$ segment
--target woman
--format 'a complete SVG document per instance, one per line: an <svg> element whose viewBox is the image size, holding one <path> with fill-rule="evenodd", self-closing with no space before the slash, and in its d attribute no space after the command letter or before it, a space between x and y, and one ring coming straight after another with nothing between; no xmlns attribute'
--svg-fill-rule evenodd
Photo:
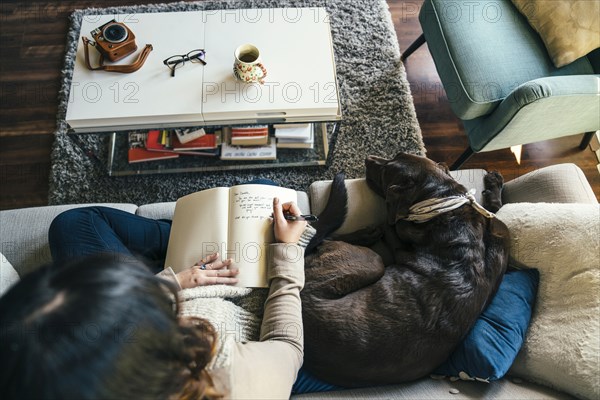
<svg viewBox="0 0 600 400"><path fill-rule="evenodd" d="M219 277L233 284L236 272L227 272L225 276L217 277L215 271L236 271L224 269L231 261L219 261L214 257L169 281L151 274L145 266L127 254L138 253L158 264L167 228L147 230L144 240L156 242L156 248L142 246L138 236L121 226L111 225L111 219L93 210L94 219L103 219L107 232L74 231L58 252L52 230L59 230L78 218L65 218L51 229L51 243L55 264L30 274L0 298L1 342L2 347L0 388L3 398L142 398L187 399L226 397L239 398L287 398L302 363L303 347L300 293L304 283L303 258L286 259L290 245L299 249L298 240L311 238L304 221L286 221L284 213L300 214L300 210L292 203L281 204L274 198L273 207L274 232L277 243L270 245L269 279L270 287L265 306L259 342L233 343L228 367L209 371L208 367L218 351L215 331L210 324L200 318L179 318L169 295L177 296L178 287L219 283ZM62 265L66 258L94 253L102 243L112 255L98 255ZM91 246L83 252L78 245L82 240Z"/></svg>

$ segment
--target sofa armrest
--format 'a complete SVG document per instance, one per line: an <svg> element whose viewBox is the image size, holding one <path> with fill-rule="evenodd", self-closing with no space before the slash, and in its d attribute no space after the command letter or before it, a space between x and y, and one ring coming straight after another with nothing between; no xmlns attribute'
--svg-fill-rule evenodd
<svg viewBox="0 0 600 400"><path fill-rule="evenodd" d="M0 254L0 297L9 289L14 285L19 282L20 278L18 274L14 268L8 260L1 252Z"/></svg>
<svg viewBox="0 0 600 400"><path fill-rule="evenodd" d="M168 202L154 203L142 205L138 207L135 213L140 216L153 219L165 219L172 220L173 218L175 207L176 202L174 201L172 202Z"/></svg>
<svg viewBox="0 0 600 400"><path fill-rule="evenodd" d="M370 189L364 178L357 179L348 179L344 181L348 192L348 211L346 220L343 224L336 232L342 234L350 233L369 226L376 226L386 223L386 209L385 200ZM469 169L467 170L450 171L451 175L468 190L473 188L476 189L475 198L481 203L481 194L483 190L483 181L486 171L482 169ZM331 180L325 181L317 181L310 185L309 189L310 207L312 213L318 215L323 211L328 200L331 188Z"/></svg>
<svg viewBox="0 0 600 400"><path fill-rule="evenodd" d="M546 167L529 173L505 183L502 194L502 200L504 204L508 203L529 202L534 203L538 202L557 203L588 203L597 204L598 202L595 194L581 169L574 164L567 163Z"/></svg>
<svg viewBox="0 0 600 400"><path fill-rule="evenodd" d="M37 207L0 211L0 251L13 266L20 277L47 263L52 262L48 243L48 230L51 223L58 214L69 209L86 206L101 205L115 208L134 213L138 207L133 204L80 204L78 205L68 205Z"/></svg>

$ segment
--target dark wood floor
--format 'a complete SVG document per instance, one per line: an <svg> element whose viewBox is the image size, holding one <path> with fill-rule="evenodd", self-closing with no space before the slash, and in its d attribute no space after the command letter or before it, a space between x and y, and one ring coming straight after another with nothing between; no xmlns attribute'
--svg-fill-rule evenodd
<svg viewBox="0 0 600 400"><path fill-rule="evenodd" d="M57 96L69 15L75 9L100 5L97 1L28 2L1 1L0 25L0 210L47 204L50 153L57 109ZM425 44L407 60L406 66L417 112L429 157L437 161L453 162L466 147L467 143L461 124L453 115ZM540 167L563 162L574 162L583 169L596 194L600 199L600 175L596 167L597 161L592 150L577 151L580 135L524 146L521 165L517 164L509 150L476 154L463 168L498 169L508 180ZM405 49L421 33L417 17L422 0L388 0L401 49ZM149 0L106 0L100 4L106 6L162 2Z"/></svg>

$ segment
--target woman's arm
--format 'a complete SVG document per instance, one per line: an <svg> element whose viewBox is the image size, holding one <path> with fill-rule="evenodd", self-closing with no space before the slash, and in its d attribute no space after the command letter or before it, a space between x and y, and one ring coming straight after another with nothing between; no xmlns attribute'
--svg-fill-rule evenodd
<svg viewBox="0 0 600 400"><path fill-rule="evenodd" d="M231 374L232 398L288 398L303 360L303 335L300 292L304 284L304 250L296 244L275 244L270 246L272 256L268 274L270 289L265 305L264 315L260 335L260 342L236 343ZM289 254L295 254L294 259L289 258Z"/></svg>
<svg viewBox="0 0 600 400"><path fill-rule="evenodd" d="M236 343L231 374L231 397L236 398L288 398L303 360L303 334L300 293L304 285L304 249L297 244L307 225L302 221L288 222L283 217L283 212L300 213L296 206L288 203L281 205L275 199L274 204L274 229L276 240L289 242L272 244L269 248L270 253L268 277L270 285L269 293L266 301L260 335L260 342Z"/></svg>

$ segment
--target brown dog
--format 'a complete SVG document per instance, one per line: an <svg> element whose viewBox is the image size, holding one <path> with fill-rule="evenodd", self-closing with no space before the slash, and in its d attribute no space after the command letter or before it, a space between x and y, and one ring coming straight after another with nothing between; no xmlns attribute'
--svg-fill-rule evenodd
<svg viewBox="0 0 600 400"><path fill-rule="evenodd" d="M405 382L428 375L447 358L468 332L495 292L506 269L508 258L508 231L505 225L495 218L488 218L468 203L424 222L407 221L411 206L428 199L444 199L463 195L468 191L448 174L448 170L423 157L401 154L390 160L374 157L367 157L367 182L371 188L386 199L388 223L385 227L369 228L344 237L344 241L324 241L306 260L306 284L302 293L305 336L305 367L324 381L348 387ZM501 175L491 172L485 179L484 205L491 205L495 212L500 205ZM357 244L385 250L379 253ZM335 195L333 187L329 202Z"/></svg>

